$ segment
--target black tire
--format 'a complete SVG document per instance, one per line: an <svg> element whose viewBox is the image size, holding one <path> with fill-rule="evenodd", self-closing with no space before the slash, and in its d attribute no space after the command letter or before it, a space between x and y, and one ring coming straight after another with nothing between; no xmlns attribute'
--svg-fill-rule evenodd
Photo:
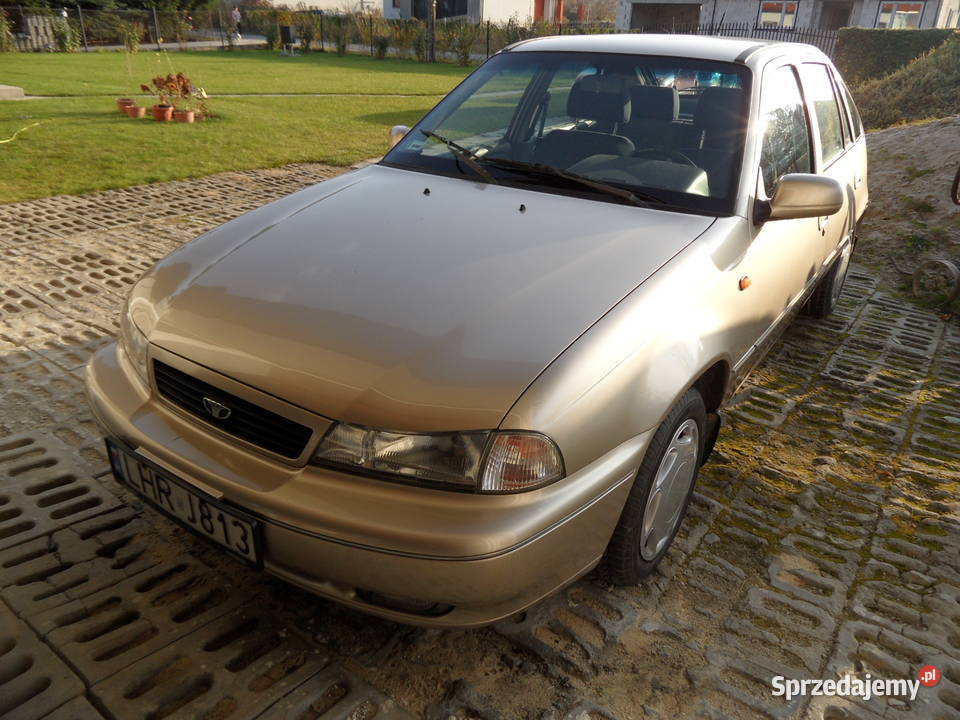
<svg viewBox="0 0 960 720"><path fill-rule="evenodd" d="M853 249L852 240L844 244L827 274L821 279L808 300L804 309L806 314L818 319L828 317L835 309L845 282Z"/></svg>
<svg viewBox="0 0 960 720"><path fill-rule="evenodd" d="M680 509L679 516L668 540L654 557L644 560L640 550L642 523L654 478L673 437L682 424L691 419L698 425L698 443L695 467L699 469L703 455L708 427L706 411L702 397L695 389L690 389L681 398L658 428L645 454L616 528L608 545L603 563L603 573L610 582L620 585L635 585L654 571L671 545L684 517L696 484L696 472Z"/></svg>

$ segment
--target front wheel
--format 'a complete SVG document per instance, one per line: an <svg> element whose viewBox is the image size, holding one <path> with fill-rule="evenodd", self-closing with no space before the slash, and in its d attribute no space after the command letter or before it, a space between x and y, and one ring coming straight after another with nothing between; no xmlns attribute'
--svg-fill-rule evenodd
<svg viewBox="0 0 960 720"><path fill-rule="evenodd" d="M824 318L830 315L836 307L844 285L849 267L853 247L851 241L847 241L841 249L833 265L817 286L811 295L805 308L806 313L816 318Z"/></svg>
<svg viewBox="0 0 960 720"><path fill-rule="evenodd" d="M606 553L604 564L606 577L615 584L634 585L653 572L666 553L680 526L692 495L703 449L707 426L706 412L702 397L695 389L686 392L657 430L648 448Z"/></svg>

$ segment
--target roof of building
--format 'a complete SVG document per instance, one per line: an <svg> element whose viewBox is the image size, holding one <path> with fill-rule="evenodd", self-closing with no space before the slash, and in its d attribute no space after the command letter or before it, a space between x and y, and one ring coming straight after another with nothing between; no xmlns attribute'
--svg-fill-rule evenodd
<svg viewBox="0 0 960 720"><path fill-rule="evenodd" d="M621 33L602 35L564 35L539 38L523 41L511 47L509 51L609 52L614 53L678 56L730 62L743 59L754 51L762 49L771 49L778 46L798 51L819 51L811 46L794 43L781 43L749 38L729 38L710 36L671 34Z"/></svg>

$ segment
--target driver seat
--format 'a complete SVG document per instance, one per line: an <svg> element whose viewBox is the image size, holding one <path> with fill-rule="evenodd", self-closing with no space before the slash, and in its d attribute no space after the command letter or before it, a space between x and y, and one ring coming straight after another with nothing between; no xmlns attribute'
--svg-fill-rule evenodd
<svg viewBox="0 0 960 720"><path fill-rule="evenodd" d="M612 132L602 132L592 129L554 130L539 140L534 153L534 161L564 169L594 155L627 156L636 148L628 138L616 133L629 118L631 105L627 78L619 75L589 75L576 80L570 91L567 103L567 114L578 121L593 121L596 126L609 126Z"/></svg>

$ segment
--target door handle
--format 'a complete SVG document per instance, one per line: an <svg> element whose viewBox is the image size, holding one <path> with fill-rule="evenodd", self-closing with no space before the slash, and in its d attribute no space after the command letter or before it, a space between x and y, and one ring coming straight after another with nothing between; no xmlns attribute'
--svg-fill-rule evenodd
<svg viewBox="0 0 960 720"><path fill-rule="evenodd" d="M830 218L830 216L820 216L818 219L818 226L820 230L822 235L825 235Z"/></svg>

